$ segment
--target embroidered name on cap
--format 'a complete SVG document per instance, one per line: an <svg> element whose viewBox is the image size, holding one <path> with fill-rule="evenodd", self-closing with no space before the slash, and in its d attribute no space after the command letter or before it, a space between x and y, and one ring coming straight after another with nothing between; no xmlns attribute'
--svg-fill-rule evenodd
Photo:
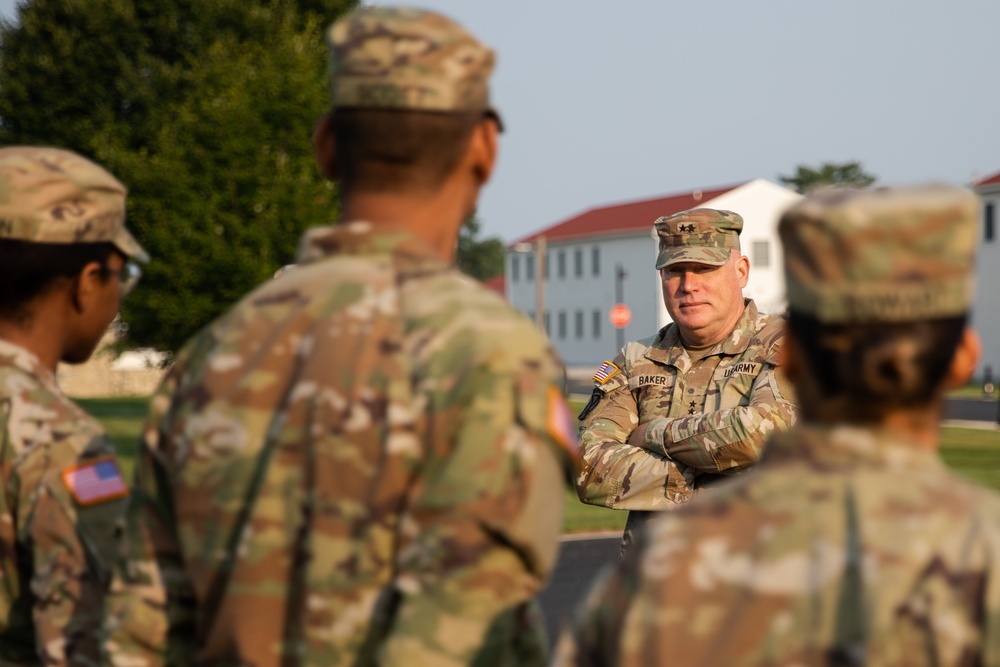
<svg viewBox="0 0 1000 667"><path fill-rule="evenodd" d="M63 481L77 504L84 506L92 505L123 497L129 495L129 490L122 476L116 460L112 457L103 457L65 468L62 474Z"/></svg>

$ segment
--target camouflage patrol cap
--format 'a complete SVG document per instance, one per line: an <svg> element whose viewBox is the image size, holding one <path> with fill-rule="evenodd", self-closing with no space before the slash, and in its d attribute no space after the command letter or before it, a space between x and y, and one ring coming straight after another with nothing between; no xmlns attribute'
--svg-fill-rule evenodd
<svg viewBox="0 0 1000 667"><path fill-rule="evenodd" d="M660 269L673 264L688 262L720 266L729 260L731 250L740 250L739 235L743 227L743 218L732 211L700 208L680 212L672 215L658 218L654 223L654 233L658 238L659 250L655 268Z"/></svg>
<svg viewBox="0 0 1000 667"><path fill-rule="evenodd" d="M784 266L790 308L826 323L902 322L960 315L969 310L973 293L972 273L978 221L979 204L976 195L959 187L937 185L913 188L861 190L827 190L811 194L787 211L778 225L784 249Z"/></svg>
<svg viewBox="0 0 1000 667"><path fill-rule="evenodd" d="M0 149L0 238L42 243L64 244L110 242L126 255L139 261L148 262L149 256L125 227L125 210L126 188L106 170L74 153L56 148L20 146Z"/></svg>
<svg viewBox="0 0 1000 667"><path fill-rule="evenodd" d="M460 26L442 15L418 9L383 7L363 7L335 22L327 32L330 60L331 82L334 108L366 108L399 109L447 112L486 112L495 115L490 105L488 79L494 67L494 53Z"/></svg>

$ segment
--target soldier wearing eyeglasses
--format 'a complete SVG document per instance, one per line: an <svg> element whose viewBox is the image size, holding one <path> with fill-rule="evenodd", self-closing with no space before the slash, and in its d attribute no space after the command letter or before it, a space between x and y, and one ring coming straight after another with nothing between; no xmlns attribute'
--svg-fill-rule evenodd
<svg viewBox="0 0 1000 667"><path fill-rule="evenodd" d="M55 382L58 362L81 363L87 360L118 311L120 302L139 277L138 267L129 260L148 261L147 254L124 226L126 188L107 171L78 155L54 148L12 147L0 149L0 486L0 665L43 665L97 664L96 639L114 545L114 527L128 494L111 442L100 424L66 397Z"/></svg>

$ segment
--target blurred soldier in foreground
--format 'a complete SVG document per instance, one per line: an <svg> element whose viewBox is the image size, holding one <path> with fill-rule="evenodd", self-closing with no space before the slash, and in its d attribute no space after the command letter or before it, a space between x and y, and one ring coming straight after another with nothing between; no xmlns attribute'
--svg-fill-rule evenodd
<svg viewBox="0 0 1000 667"><path fill-rule="evenodd" d="M775 429L789 426L795 416L790 387L777 370L783 326L781 317L759 314L753 301L742 296L749 276L749 260L740 254L741 215L725 210L696 209L657 219L653 225L660 244L656 264L660 274L665 304L673 322L649 338L627 344L613 362L607 360L594 376L595 388L590 402L581 414L584 469L577 483L582 502L631 511L624 533L623 550L633 542L635 533L656 510L668 509L689 499L695 491L741 471L758 460L765 437Z"/></svg>
<svg viewBox="0 0 1000 667"><path fill-rule="evenodd" d="M66 397L55 383L58 362L81 363L87 360L118 311L120 301L139 277L127 258L149 259L124 226L126 189L102 168L72 153L51 148L13 147L0 149L0 485L0 665L95 665L98 659L97 633L114 555L114 525L122 513L128 490L117 464L113 445L101 426Z"/></svg>
<svg viewBox="0 0 1000 667"><path fill-rule="evenodd" d="M153 401L129 512L125 566L110 603L108 653L114 665L447 665L540 664L545 658L543 630L532 602L554 563L563 496L573 465L574 425L557 384L561 367L529 321L451 266L457 235L494 167L500 122L490 105L487 85L494 54L440 14L369 7L336 22L330 29L334 109L316 127L314 142L319 166L341 184L341 223L306 233L296 267L258 288L184 347Z"/></svg>
<svg viewBox="0 0 1000 667"><path fill-rule="evenodd" d="M562 638L559 665L1000 665L1000 497L951 475L936 454L944 391L968 381L979 353L978 339L966 325L979 206L973 194L948 186L915 189L827 192L810 196L787 212L780 223L790 310L786 368L798 391L803 424L772 439L759 470L651 524L639 547L590 597L574 636Z"/></svg>

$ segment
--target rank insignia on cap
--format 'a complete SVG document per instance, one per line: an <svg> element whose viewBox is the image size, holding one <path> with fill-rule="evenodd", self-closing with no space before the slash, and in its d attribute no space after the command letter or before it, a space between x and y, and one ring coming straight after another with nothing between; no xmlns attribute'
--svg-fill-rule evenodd
<svg viewBox="0 0 1000 667"><path fill-rule="evenodd" d="M576 421L573 417L561 392L556 387L549 387L547 399L547 427L550 434L571 456L575 463L579 458L579 449L576 436Z"/></svg>
<svg viewBox="0 0 1000 667"><path fill-rule="evenodd" d="M76 503L82 506L88 506L123 497L129 495L129 490L123 479L116 460L112 457L102 457L71 466L65 469L62 474L63 481L73 497Z"/></svg>
<svg viewBox="0 0 1000 667"><path fill-rule="evenodd" d="M602 384L604 383L618 372L619 368L614 364L609 361L604 361L604 362L593 376L593 380L598 383Z"/></svg>

